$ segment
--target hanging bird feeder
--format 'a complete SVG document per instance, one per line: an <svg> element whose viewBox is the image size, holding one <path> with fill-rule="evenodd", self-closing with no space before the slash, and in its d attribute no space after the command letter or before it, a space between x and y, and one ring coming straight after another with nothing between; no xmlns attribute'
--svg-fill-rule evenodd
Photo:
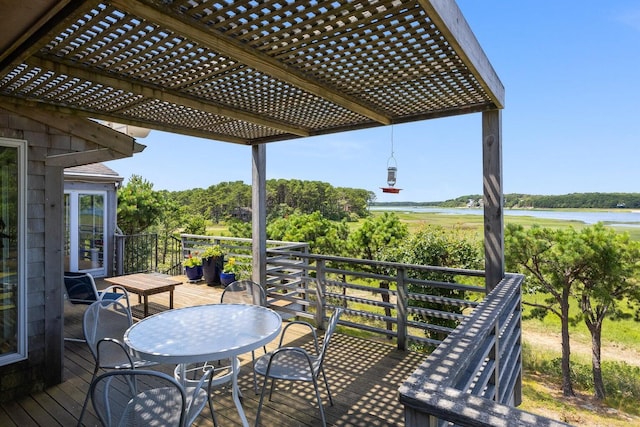
<svg viewBox="0 0 640 427"><path fill-rule="evenodd" d="M391 193L395 194L399 193L401 189L394 187L396 183L397 175L397 165L396 161L394 157L393 142L393 125L391 131L391 155L387 163L387 181L388 187L381 187L383 193Z"/></svg>

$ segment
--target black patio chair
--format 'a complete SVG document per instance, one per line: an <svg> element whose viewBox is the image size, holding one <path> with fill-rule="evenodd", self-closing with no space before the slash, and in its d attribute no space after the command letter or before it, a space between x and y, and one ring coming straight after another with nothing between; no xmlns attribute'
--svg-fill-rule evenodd
<svg viewBox="0 0 640 427"><path fill-rule="evenodd" d="M126 299L126 305L130 310L130 304L127 291L123 288L119 286L111 286L102 291L98 291L93 276L85 272L64 272L65 297L72 305L90 305L99 300L112 301L116 301L122 298ZM64 341L81 342L86 342L84 338L64 337ZM120 292L115 292L117 290Z"/></svg>

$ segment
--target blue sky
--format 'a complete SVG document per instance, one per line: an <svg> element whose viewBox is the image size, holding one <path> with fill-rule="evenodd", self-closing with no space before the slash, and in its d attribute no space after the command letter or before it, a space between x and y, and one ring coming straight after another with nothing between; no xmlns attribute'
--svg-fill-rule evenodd
<svg viewBox="0 0 640 427"><path fill-rule="evenodd" d="M636 0L571 0L542 2L530 0L458 0L458 4L505 87L506 103L503 113L503 176L505 193L562 194L577 192L640 192L640 2ZM383 194L379 188L386 185L386 169L391 150L391 127L385 127L267 144L267 179L319 180L340 187L364 188L375 192L377 201L438 201L482 192L481 114L472 114L393 126L394 154L398 169L398 195ZM135 173L154 184L154 189L180 190L213 185L223 181L251 181L251 148L244 146L154 131L140 141L148 147L135 157L105 163L127 180Z"/></svg>

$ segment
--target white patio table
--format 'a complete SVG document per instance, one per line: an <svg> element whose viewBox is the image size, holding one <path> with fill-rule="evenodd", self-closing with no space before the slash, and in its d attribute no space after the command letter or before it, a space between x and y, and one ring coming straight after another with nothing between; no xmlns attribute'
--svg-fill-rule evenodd
<svg viewBox="0 0 640 427"><path fill-rule="evenodd" d="M261 347L274 339L280 332L282 320L280 315L270 309L260 306L241 304L211 304L171 310L150 316L133 325L125 332L124 340L133 355L142 359L162 363L180 365L182 370L181 378L186 379L184 370L187 364L217 360L229 359L233 362L236 357ZM248 422L239 398L236 364L232 362L232 396L244 426L248 426Z"/></svg>

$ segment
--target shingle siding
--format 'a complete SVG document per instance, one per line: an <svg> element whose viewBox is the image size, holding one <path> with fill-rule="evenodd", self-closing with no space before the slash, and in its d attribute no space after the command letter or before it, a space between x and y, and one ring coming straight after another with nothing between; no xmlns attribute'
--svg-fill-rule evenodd
<svg viewBox="0 0 640 427"><path fill-rule="evenodd" d="M63 186L63 170L59 167L48 167L45 163L47 155L98 148L94 144L62 134L45 125L16 115L10 114L0 108L0 137L28 140L27 160L27 308L28 360L0 367L0 401L8 401L62 381L63 340L62 335L62 268Z"/></svg>

